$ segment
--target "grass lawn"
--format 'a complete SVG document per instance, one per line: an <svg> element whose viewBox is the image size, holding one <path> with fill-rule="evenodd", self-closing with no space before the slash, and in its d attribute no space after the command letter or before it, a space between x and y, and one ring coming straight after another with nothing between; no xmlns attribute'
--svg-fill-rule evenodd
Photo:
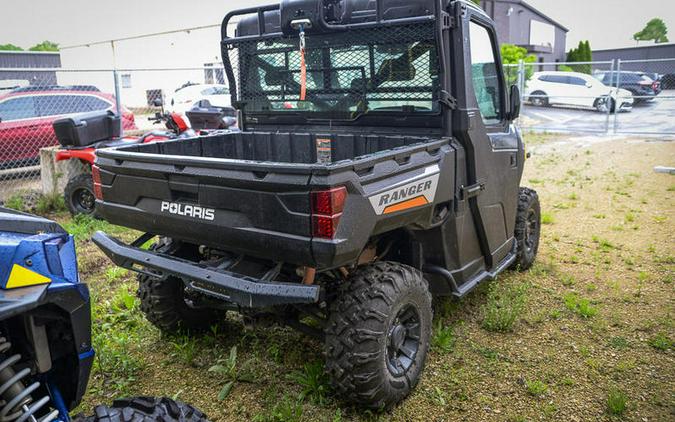
<svg viewBox="0 0 675 422"><path fill-rule="evenodd" d="M230 314L203 336L164 336L144 319L139 309L134 275L114 267L88 239L93 230L103 229L131 241L134 232L83 218L73 222L62 213L55 217L77 236L80 273L92 290L94 342L98 355L82 409L89 414L93 405L127 395L164 395L193 403L214 420L305 421L375 420L424 421L638 420L672 420L675 409L674 291L675 177L653 173L653 166L675 164L675 143L632 139L572 138L563 136L527 134L528 159L522 184L538 190L544 219L538 262L528 273L507 272L493 282L482 285L464 300L439 302L435 312L435 333L423 378L412 395L390 413L377 414L350 407L333 396L324 377L320 343L284 327L244 328L239 317Z"/></svg>

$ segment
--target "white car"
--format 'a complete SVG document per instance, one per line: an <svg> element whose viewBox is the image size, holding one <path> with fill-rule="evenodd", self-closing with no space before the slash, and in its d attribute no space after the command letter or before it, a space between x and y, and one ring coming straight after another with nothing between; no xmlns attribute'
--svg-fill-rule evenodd
<svg viewBox="0 0 675 422"><path fill-rule="evenodd" d="M605 114L608 110L607 98L610 97L610 111L614 111L615 105L619 104L618 111L628 111L632 109L634 100L631 92L624 89L618 89L618 102L616 89L605 85L600 81L592 76L584 73L557 71L534 72L532 77L526 84L524 96L525 101L529 101L533 106L544 106L557 105L593 108Z"/></svg>
<svg viewBox="0 0 675 422"><path fill-rule="evenodd" d="M231 99L229 89L226 85L214 84L193 84L177 89L170 98L165 106L167 111L174 112L185 115L185 112L191 109L201 101L206 100L214 107L231 107Z"/></svg>

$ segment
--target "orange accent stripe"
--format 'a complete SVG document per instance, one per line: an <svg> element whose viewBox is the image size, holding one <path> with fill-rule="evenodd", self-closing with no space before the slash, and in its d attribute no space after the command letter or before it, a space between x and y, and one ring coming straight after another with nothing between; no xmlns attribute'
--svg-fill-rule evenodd
<svg viewBox="0 0 675 422"><path fill-rule="evenodd" d="M387 214L396 212L428 204L427 199L422 195L400 203L388 206L384 210L383 214Z"/></svg>

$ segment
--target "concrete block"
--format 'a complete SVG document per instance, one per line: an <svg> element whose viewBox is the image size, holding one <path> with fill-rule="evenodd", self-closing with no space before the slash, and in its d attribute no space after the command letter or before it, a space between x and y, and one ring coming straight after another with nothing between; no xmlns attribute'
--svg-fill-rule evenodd
<svg viewBox="0 0 675 422"><path fill-rule="evenodd" d="M47 195L54 194L62 194L68 181L73 177L83 173L90 173L91 171L89 164L76 159L72 159L58 162L55 160L56 152L60 149L56 145L55 147L41 148L40 153L41 181L43 194Z"/></svg>

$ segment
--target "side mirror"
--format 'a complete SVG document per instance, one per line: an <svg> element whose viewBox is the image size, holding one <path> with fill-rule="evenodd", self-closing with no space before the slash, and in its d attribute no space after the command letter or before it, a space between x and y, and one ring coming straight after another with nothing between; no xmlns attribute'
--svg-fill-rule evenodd
<svg viewBox="0 0 675 422"><path fill-rule="evenodd" d="M593 85L589 82L586 82L585 85L587 88L591 88L592 86Z"/></svg>
<svg viewBox="0 0 675 422"><path fill-rule="evenodd" d="M518 118L520 114L521 105L520 90L517 85L513 85L510 87L509 102L509 109L508 118L512 121Z"/></svg>
<svg viewBox="0 0 675 422"><path fill-rule="evenodd" d="M153 101L153 105L156 107L160 107L163 106L163 100L160 98L155 98Z"/></svg>

